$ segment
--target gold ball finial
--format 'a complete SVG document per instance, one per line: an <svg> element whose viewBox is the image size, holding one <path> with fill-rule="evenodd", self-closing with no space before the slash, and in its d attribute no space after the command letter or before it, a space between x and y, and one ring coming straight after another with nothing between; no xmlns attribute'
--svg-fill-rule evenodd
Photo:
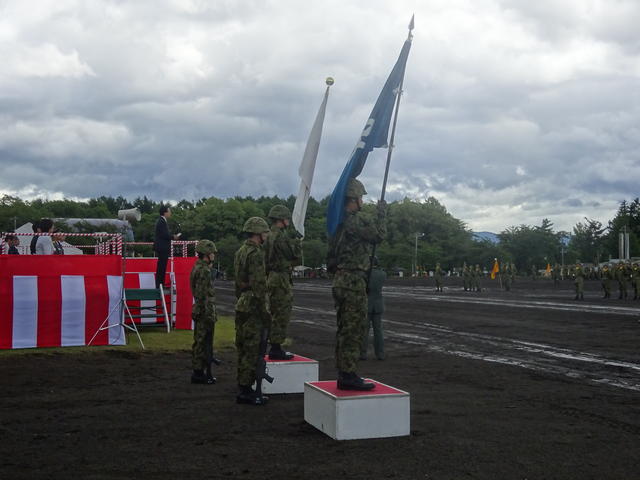
<svg viewBox="0 0 640 480"><path fill-rule="evenodd" d="M326 83L329 87L330 86L334 84L334 79L331 77L327 77L326 79Z"/></svg>

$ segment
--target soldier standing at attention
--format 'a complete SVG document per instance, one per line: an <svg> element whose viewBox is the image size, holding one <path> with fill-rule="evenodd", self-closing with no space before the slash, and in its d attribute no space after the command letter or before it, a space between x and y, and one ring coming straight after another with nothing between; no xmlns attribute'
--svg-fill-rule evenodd
<svg viewBox="0 0 640 480"><path fill-rule="evenodd" d="M438 292L442 292L443 290L442 285L443 285L442 281L443 273L439 262L438 264L437 262L434 273L434 277L436 284L436 291Z"/></svg>
<svg viewBox="0 0 640 480"><path fill-rule="evenodd" d="M374 345L375 356L379 360L385 360L384 345L384 339L382 325L382 315L384 311L384 301L382 293L383 285L387 277L385 271L380 268L377 257L372 257L372 268L368 286L368 316L365 323L360 353L360 360L366 360L367 356L369 333L371 327L373 327Z"/></svg>
<svg viewBox="0 0 640 480"><path fill-rule="evenodd" d="M292 273L293 263L300 259L302 251L300 239L292 232L287 230L290 224L291 216L289 209L284 205L275 205L270 210L268 216L272 223L271 228L264 247L267 278L267 287L270 310L272 317L270 332L271 349L268 357L273 360L289 360L293 358L293 354L282 350L281 344L285 341L291 314L293 297L292 290Z"/></svg>
<svg viewBox="0 0 640 480"><path fill-rule="evenodd" d="M483 273L479 265L480 264L476 264L475 269L473 272L472 276L473 280L473 286L475 291L479 292L481 291L480 282L480 278L482 278Z"/></svg>
<svg viewBox="0 0 640 480"><path fill-rule="evenodd" d="M576 289L576 293L575 300L584 300L584 271L580 263L576 263L574 271L574 276L575 280L574 281Z"/></svg>
<svg viewBox="0 0 640 480"><path fill-rule="evenodd" d="M372 244L381 243L386 234L386 202L378 202L376 219L361 211L363 204L362 196L367 193L362 183L355 178L350 180L346 191L344 220L335 236L330 241L327 265L335 265L335 274L332 291L337 315L336 354L336 366L338 370L337 388L345 390L371 390L376 386L372 383L366 382L357 375L356 371L367 314L367 284Z"/></svg>
<svg viewBox="0 0 640 480"><path fill-rule="evenodd" d="M256 377L256 369L259 356L260 337L262 329L268 327L271 321L267 306L267 289L263 245L269 232L269 228L265 220L259 217L251 217L244 223L243 232L247 238L237 251L234 258L235 290L237 301L235 307L236 346L238 360L237 373L239 392L236 398L237 403L256 405L266 405L268 397L257 394L251 387Z"/></svg>
<svg viewBox="0 0 640 480"><path fill-rule="evenodd" d="M500 276L501 274L503 284L505 291L510 291L511 287L511 280L510 265L507 261L507 263L505 263L503 267L499 273Z"/></svg>
<svg viewBox="0 0 640 480"><path fill-rule="evenodd" d="M198 258L190 274L190 284L194 300L192 311L192 318L194 322L194 338L192 350L192 361L193 373L191 377L191 383L200 384L214 384L216 380L211 371L211 364L213 360L213 343L215 324L217 320L215 301L215 294L212 277L211 270L215 254L217 250L215 244L209 240L201 240L196 247Z"/></svg>
<svg viewBox="0 0 640 480"><path fill-rule="evenodd" d="M640 267L638 263L634 263L632 267L631 276L631 283L634 294L634 300L638 299L640 295Z"/></svg>
<svg viewBox="0 0 640 480"><path fill-rule="evenodd" d="M606 299L611 298L611 281L613 277L611 270L608 264L603 267L601 275L601 281L602 287L604 291L604 295L603 298Z"/></svg>
<svg viewBox="0 0 640 480"><path fill-rule="evenodd" d="M469 267L466 265L466 261L463 265L463 285L464 291L468 291L471 287L470 288L471 281L470 276L471 278L471 273Z"/></svg>
<svg viewBox="0 0 640 480"><path fill-rule="evenodd" d="M554 284L554 287L558 287L560 283L561 274L560 270L560 266L556 263L553 268L552 272L552 276Z"/></svg>
<svg viewBox="0 0 640 480"><path fill-rule="evenodd" d="M618 283L619 291L619 299L627 299L627 287L626 270L625 266L621 260L617 265L615 273L615 277Z"/></svg>

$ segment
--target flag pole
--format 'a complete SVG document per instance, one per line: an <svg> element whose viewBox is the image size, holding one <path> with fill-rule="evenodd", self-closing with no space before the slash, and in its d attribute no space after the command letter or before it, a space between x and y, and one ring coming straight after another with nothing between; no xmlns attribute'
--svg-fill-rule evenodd
<svg viewBox="0 0 640 480"><path fill-rule="evenodd" d="M398 92L396 100L393 122L388 151L380 199L381 202L385 200L386 190L391 159L393 151L397 121L404 80L404 71L398 88ZM371 277L371 273L373 268L373 258L376 254L377 245L373 244L367 285ZM414 16L413 14L408 28L409 30L407 40L411 41L413 36L412 31L414 28Z"/></svg>
<svg viewBox="0 0 640 480"><path fill-rule="evenodd" d="M387 157L380 200L384 201L386 193L386 189L391 159L394 147L395 147L394 142L399 109L400 101L403 92L404 72L403 73L398 90L395 108L394 116ZM409 31L407 39L409 42L412 38L412 31L414 27L414 14L408 27ZM375 246L374 251L375 253Z"/></svg>

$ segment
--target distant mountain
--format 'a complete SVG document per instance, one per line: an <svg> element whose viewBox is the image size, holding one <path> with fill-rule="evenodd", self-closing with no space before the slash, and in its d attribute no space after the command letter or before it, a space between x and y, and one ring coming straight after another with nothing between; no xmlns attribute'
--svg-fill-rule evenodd
<svg viewBox="0 0 640 480"><path fill-rule="evenodd" d="M500 240L497 234L490 232L473 232L473 236L474 240L479 241L488 241L492 243L497 244L501 241Z"/></svg>

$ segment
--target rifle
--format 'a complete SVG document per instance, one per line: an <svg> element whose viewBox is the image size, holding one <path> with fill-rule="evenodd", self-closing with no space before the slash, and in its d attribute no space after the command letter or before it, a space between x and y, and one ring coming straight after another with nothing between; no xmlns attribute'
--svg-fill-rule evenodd
<svg viewBox="0 0 640 480"><path fill-rule="evenodd" d="M256 376L255 380L256 384L255 393L258 398L262 397L262 381L265 380L270 383L273 383L274 378L267 374L265 357L267 348L269 333L269 327L262 327L260 334L260 339L258 356L256 368Z"/></svg>

